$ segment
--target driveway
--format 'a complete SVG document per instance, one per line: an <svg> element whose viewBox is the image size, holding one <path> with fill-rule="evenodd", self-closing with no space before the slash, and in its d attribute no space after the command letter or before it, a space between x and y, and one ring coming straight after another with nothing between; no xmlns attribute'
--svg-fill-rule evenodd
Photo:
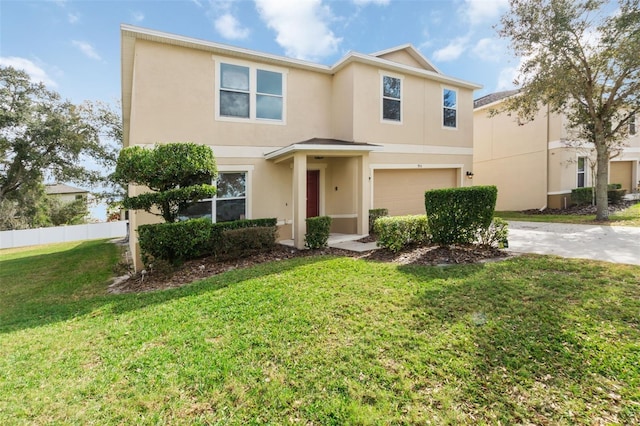
<svg viewBox="0 0 640 426"><path fill-rule="evenodd" d="M620 263L640 265L640 228L634 227L587 225L509 221L509 251L525 253L550 254L564 257L589 259Z"/></svg>

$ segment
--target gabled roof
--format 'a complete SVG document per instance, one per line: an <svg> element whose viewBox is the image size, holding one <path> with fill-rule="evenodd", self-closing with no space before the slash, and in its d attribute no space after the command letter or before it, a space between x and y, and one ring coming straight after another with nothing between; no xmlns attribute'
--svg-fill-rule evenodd
<svg viewBox="0 0 640 426"><path fill-rule="evenodd" d="M519 88L514 90L496 92L489 94L474 100L474 109L482 107L499 101L519 93Z"/></svg>
<svg viewBox="0 0 640 426"><path fill-rule="evenodd" d="M371 56L377 57L381 58L389 54L399 52L405 52L421 65L424 69L435 72L439 74L443 74L440 70L416 49L412 44L408 43L403 45L380 51L371 54Z"/></svg>
<svg viewBox="0 0 640 426"><path fill-rule="evenodd" d="M49 184L45 185L45 190L46 194L52 195L67 194L84 194L89 193L89 191L64 184L60 184L56 183L57 184Z"/></svg>
<svg viewBox="0 0 640 426"><path fill-rule="evenodd" d="M303 69L331 75L335 74L350 63L362 63L388 70L429 79L443 83L473 90L480 89L481 85L444 75L413 47L409 44L386 50L370 55L354 52L349 52L332 66L324 65L251 50L214 42L178 35L130 25L121 24L121 66L122 106L125 146L128 145L128 133L132 91L135 42L137 39L153 41L159 43L190 48L242 59L287 67ZM397 51L405 51L423 67L419 68L407 65L380 57Z"/></svg>

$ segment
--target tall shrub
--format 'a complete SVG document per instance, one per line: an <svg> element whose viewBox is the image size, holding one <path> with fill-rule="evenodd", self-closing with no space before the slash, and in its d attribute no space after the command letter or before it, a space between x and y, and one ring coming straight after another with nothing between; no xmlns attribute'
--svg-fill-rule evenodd
<svg viewBox="0 0 640 426"><path fill-rule="evenodd" d="M497 196L497 188L493 186L476 186L472 187L441 189L425 191L425 204L429 228L431 235L432 242L441 245L447 245L465 243L473 243L479 230L487 229L491 224L495 208Z"/></svg>

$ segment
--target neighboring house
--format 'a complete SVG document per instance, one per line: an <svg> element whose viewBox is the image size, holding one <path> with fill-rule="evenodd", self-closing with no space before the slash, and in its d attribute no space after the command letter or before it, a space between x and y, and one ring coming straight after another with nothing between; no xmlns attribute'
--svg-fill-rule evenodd
<svg viewBox="0 0 640 426"><path fill-rule="evenodd" d="M83 189L77 188L64 184L55 183L57 184L45 184L45 193L49 196L58 200L63 204L67 204L73 202L77 200L85 200L86 203L88 200L89 191Z"/></svg>
<svg viewBox="0 0 640 426"><path fill-rule="evenodd" d="M307 217L325 215L333 217L332 232L368 234L368 209L388 208L391 215L424 213L424 190L469 185L473 182L466 177L472 166L473 140L473 91L481 86L444 75L410 44L369 55L351 52L332 67L122 24L122 92L124 146L151 146L157 143L189 141L210 146L216 158L219 172L217 197L212 200L204 200L185 213L184 217L209 217L216 221L250 218L276 217L279 223L279 239L293 239L296 247L303 248ZM137 210L130 215L131 230L159 219ZM136 232L131 233L131 249L137 259ZM130 187L130 196L140 193L144 188Z"/></svg>
<svg viewBox="0 0 640 426"><path fill-rule="evenodd" d="M498 191L497 211L551 208L565 208L571 205L571 189L593 186L595 177L590 166L595 163L595 151L587 147L577 147L568 142L568 134L564 116L548 112L546 108L541 109L533 121L521 122L516 115L503 112L496 115L491 114L492 109L497 111L506 98L517 94L516 90L490 94L474 101L474 156L473 161L474 185L497 185ZM640 137L635 128L635 122L631 122L625 149L609 162L609 183L620 183L627 193L637 192L639 179Z"/></svg>

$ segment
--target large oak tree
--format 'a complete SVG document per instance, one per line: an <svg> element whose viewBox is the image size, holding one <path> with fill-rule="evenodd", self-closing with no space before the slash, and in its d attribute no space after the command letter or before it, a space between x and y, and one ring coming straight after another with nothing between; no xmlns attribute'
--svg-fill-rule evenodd
<svg viewBox="0 0 640 426"><path fill-rule="evenodd" d="M66 181L93 186L107 181L107 170L114 168L118 148L117 127L111 129L115 134L108 135L112 143L106 143L102 133L109 124L120 122L114 112L102 104L88 103L78 106L61 98L59 94L46 88L42 83L33 83L25 72L11 67L0 67L0 203L24 187L47 180Z"/></svg>
<svg viewBox="0 0 640 426"><path fill-rule="evenodd" d="M547 105L550 111L565 114L569 127L575 138L591 143L596 153L596 190L597 220L608 220L607 190L610 159L621 152L628 134L629 124L640 110L640 0L619 0L617 4L601 0L510 0L510 10L502 17L499 34L510 41L513 52L522 59L517 82L521 89L520 95L508 99L508 108L518 112L522 117L532 118L542 103Z"/></svg>

